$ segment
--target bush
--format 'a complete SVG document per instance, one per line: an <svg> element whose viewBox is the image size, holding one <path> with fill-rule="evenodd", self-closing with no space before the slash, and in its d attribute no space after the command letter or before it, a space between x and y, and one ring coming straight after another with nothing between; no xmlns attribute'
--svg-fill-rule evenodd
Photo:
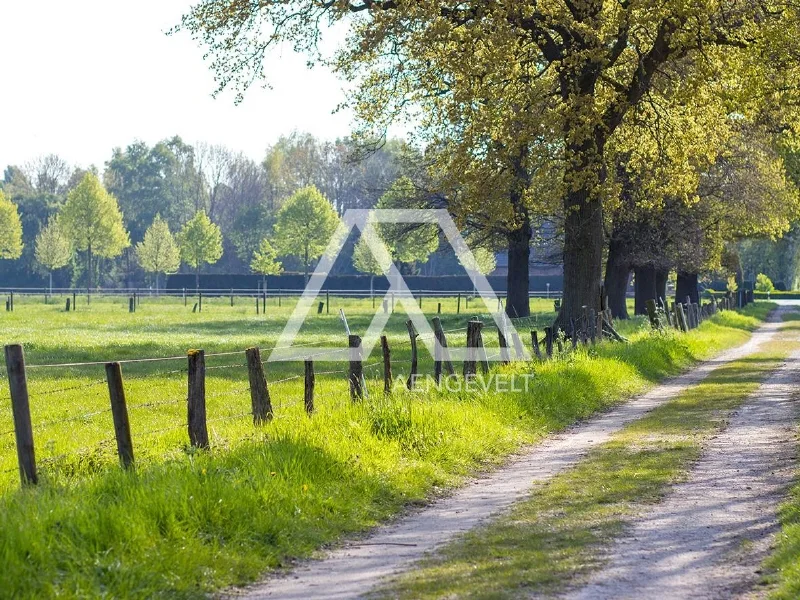
<svg viewBox="0 0 800 600"><path fill-rule="evenodd" d="M769 293L775 290L775 287L769 277L763 273L759 273L756 278L755 289L756 291Z"/></svg>

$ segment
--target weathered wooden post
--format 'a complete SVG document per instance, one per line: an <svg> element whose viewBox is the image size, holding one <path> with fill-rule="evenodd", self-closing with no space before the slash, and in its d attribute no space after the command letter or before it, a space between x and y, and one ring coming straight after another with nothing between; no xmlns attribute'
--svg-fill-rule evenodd
<svg viewBox="0 0 800 600"><path fill-rule="evenodd" d="M273 417L273 410L267 382L260 354L260 349L257 347L252 347L245 350L250 388L252 412L254 425L260 425L270 421Z"/></svg>
<svg viewBox="0 0 800 600"><path fill-rule="evenodd" d="M524 357L524 348L518 332L513 330L512 334L512 341L515 352L515 356L517 360L522 360Z"/></svg>
<svg viewBox="0 0 800 600"><path fill-rule="evenodd" d="M313 361L307 358L304 362L304 405L306 413L310 416L314 411L314 399L315 377Z"/></svg>
<svg viewBox="0 0 800 600"><path fill-rule="evenodd" d="M330 299L329 292L330 291L326 290L326 298L325 302L326 310L326 314L329 314L330 306Z"/></svg>
<svg viewBox="0 0 800 600"><path fill-rule="evenodd" d="M646 308L651 326L652 330L657 330L661 329L660 321L657 314L656 302L653 298L646 301Z"/></svg>
<svg viewBox="0 0 800 600"><path fill-rule="evenodd" d="M230 306L232 307L234 306L234 302L233 289L231 289L230 292Z"/></svg>
<svg viewBox="0 0 800 600"><path fill-rule="evenodd" d="M410 373L407 382L407 388L410 390L414 389L416 379L418 370L418 355L417 340L418 334L411 319L406 321L406 326L409 334L411 350L411 362Z"/></svg>
<svg viewBox="0 0 800 600"><path fill-rule="evenodd" d="M16 344L5 346L5 357L11 400L20 477L23 485L37 483L38 479L35 456L33 434L30 413L30 409L25 366L24 352L21 345Z"/></svg>
<svg viewBox="0 0 800 600"><path fill-rule="evenodd" d="M553 354L553 346L554 330L552 326L547 326L549 327L545 327L545 337L546 355L548 359L552 358Z"/></svg>
<svg viewBox="0 0 800 600"><path fill-rule="evenodd" d="M482 337L482 333L483 323L478 320L477 331L476 336L477 334L476 342L477 340L478 358L483 374L488 373L489 369L488 359L486 351Z"/></svg>
<svg viewBox="0 0 800 600"><path fill-rule="evenodd" d="M539 343L537 330L531 330L531 336L532 346L533 352L537 359L542 360L542 356Z"/></svg>
<svg viewBox="0 0 800 600"><path fill-rule="evenodd" d="M501 327L498 327L498 339L500 354L501 364L508 364L510 361L510 356L508 346L508 344L505 333Z"/></svg>
<svg viewBox="0 0 800 600"><path fill-rule="evenodd" d="M449 375L454 375L454 369L450 355L446 336L439 317L434 317L432 320L434 328L435 339L437 344L436 348L439 352L438 370L439 376L441 375L442 365ZM439 380L437 376L437 384Z"/></svg>
<svg viewBox="0 0 800 600"><path fill-rule="evenodd" d="M73 292L72 297L72 311L75 311L76 309L76 292Z"/></svg>
<svg viewBox="0 0 800 600"><path fill-rule="evenodd" d="M199 448L209 448L209 441L207 429L205 395L205 363L203 350L189 350L188 355L188 429L190 441L193 446Z"/></svg>
<svg viewBox="0 0 800 600"><path fill-rule="evenodd" d="M121 464L125 468L131 467L134 462L134 455L127 408L120 362L110 362L105 365L106 377L108 386L118 452Z"/></svg>
<svg viewBox="0 0 800 600"><path fill-rule="evenodd" d="M363 397L362 377L363 373L361 339L359 335L348 335L350 357L349 364L349 384L351 401L355 402L360 401Z"/></svg>
<svg viewBox="0 0 800 600"><path fill-rule="evenodd" d="M681 327L681 331L685 333L689 331L689 327L682 303L676 303L676 313Z"/></svg>
<svg viewBox="0 0 800 600"><path fill-rule="evenodd" d="M461 304L461 293L458 293L457 298L457 314L460 314Z"/></svg>
<svg viewBox="0 0 800 600"><path fill-rule="evenodd" d="M381 337L381 344L383 363L384 389L384 394L390 394L392 386L391 355L390 349L387 336L383 335Z"/></svg>
<svg viewBox="0 0 800 600"><path fill-rule="evenodd" d="M476 376L477 370L477 334L478 322L471 320L468 322L467 329L466 342L467 354L463 364L463 375L465 379Z"/></svg>

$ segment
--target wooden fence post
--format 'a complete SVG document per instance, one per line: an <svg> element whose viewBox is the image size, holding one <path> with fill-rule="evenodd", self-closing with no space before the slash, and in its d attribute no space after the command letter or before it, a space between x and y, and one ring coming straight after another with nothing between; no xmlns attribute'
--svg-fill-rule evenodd
<svg viewBox="0 0 800 600"><path fill-rule="evenodd" d="M31 422L29 400L25 367L24 351L21 345L16 344L5 346L5 358L11 399L19 469L22 484L36 484L38 480L35 457L33 434Z"/></svg>
<svg viewBox="0 0 800 600"><path fill-rule="evenodd" d="M267 292L265 288L262 293L262 314L266 316L266 314ZM257 297L257 301L258 303L258 299Z"/></svg>
<svg viewBox="0 0 800 600"><path fill-rule="evenodd" d="M488 359L485 347L483 342L482 335L483 322L478 319L476 330L478 357L483 374L488 373L489 369Z"/></svg>
<svg viewBox="0 0 800 600"><path fill-rule="evenodd" d="M230 292L230 306L232 307L234 306L234 302L233 289L231 289Z"/></svg>
<svg viewBox="0 0 800 600"><path fill-rule="evenodd" d="M256 296L255 301L256 314L259 315L260 313L260 306L259 308L260 301L258 296Z"/></svg>
<svg viewBox="0 0 800 600"><path fill-rule="evenodd" d="M119 362L111 362L105 364L106 378L109 391L110 401L119 458L123 468L130 468L134 462L134 454L123 382L121 366Z"/></svg>
<svg viewBox="0 0 800 600"><path fill-rule="evenodd" d="M547 326L549 327L545 327L545 339L546 355L548 359L553 357L553 343L554 331L552 326Z"/></svg>
<svg viewBox="0 0 800 600"><path fill-rule="evenodd" d="M325 302L326 310L326 314L329 314L330 305L330 301L329 292L330 291L326 290L326 298Z"/></svg>
<svg viewBox="0 0 800 600"><path fill-rule="evenodd" d="M512 341L515 351L516 359L521 360L524 358L524 348L518 332L514 331L512 334Z"/></svg>
<svg viewBox="0 0 800 600"><path fill-rule="evenodd" d="M349 384L351 401L355 402L361 400L363 397L362 376L363 372L361 338L357 335L349 335L348 339L350 351L349 374Z"/></svg>
<svg viewBox="0 0 800 600"><path fill-rule="evenodd" d="M9 297L10 311L13 312L14 310L14 290L10 291L10 299Z"/></svg>
<svg viewBox="0 0 800 600"><path fill-rule="evenodd" d="M252 347L245 350L248 371L253 419L254 425L260 425L270 421L273 417L273 410L263 365L258 347Z"/></svg>
<svg viewBox="0 0 800 600"><path fill-rule="evenodd" d="M391 355L390 349L387 336L383 335L381 337L381 345L383 361L384 391L385 394L390 394L392 386Z"/></svg>
<svg viewBox="0 0 800 600"><path fill-rule="evenodd" d="M71 302L70 298L67 298L66 301L65 306L65 310L66 312L70 312L71 308Z"/></svg>
<svg viewBox="0 0 800 600"><path fill-rule="evenodd" d="M415 328L413 323L410 319L405 323L409 334L411 349L411 364L410 373L407 382L407 388L410 390L414 389L416 379L418 370L418 354L417 341L418 333Z"/></svg>
<svg viewBox="0 0 800 600"><path fill-rule="evenodd" d="M73 292L72 297L72 311L75 311L76 309L76 292Z"/></svg>
<svg viewBox="0 0 800 600"><path fill-rule="evenodd" d="M135 302L133 296L129 297L129 313L131 313L135 312Z"/></svg>
<svg viewBox="0 0 800 600"><path fill-rule="evenodd" d="M198 308L198 312L202 312L202 301L203 299L202 292L199 292L198 295L198 304L197 302Z"/></svg>
<svg viewBox="0 0 800 600"><path fill-rule="evenodd" d="M508 364L510 361L510 356L508 346L508 344L505 333L499 326L498 329L498 339L500 354L501 364Z"/></svg>
<svg viewBox="0 0 800 600"><path fill-rule="evenodd" d="M443 365L449 375L454 375L454 370L449 351L446 336L441 324L440 317L434 317L432 320L434 328L435 340L436 346L435 348L438 355L435 365L435 374L437 383L439 382Z"/></svg>
<svg viewBox="0 0 800 600"><path fill-rule="evenodd" d="M537 359L541 360L542 358L538 337L538 332L532 329L531 334L532 348L533 352Z"/></svg>
<svg viewBox="0 0 800 600"><path fill-rule="evenodd" d="M554 334L557 347L559 355L564 353L563 341L560 334L560 330L557 326L552 334Z"/></svg>
<svg viewBox="0 0 800 600"><path fill-rule="evenodd" d="M646 302L646 307L650 323L653 330L658 330L661 328L656 308L656 301L653 299L647 299Z"/></svg>
<svg viewBox="0 0 800 600"><path fill-rule="evenodd" d="M209 442L206 419L205 388L205 363L203 350L189 350L188 355L188 429L190 441L193 446L199 448L209 448Z"/></svg>
<svg viewBox="0 0 800 600"><path fill-rule="evenodd" d="M463 364L463 375L465 379L475 376L477 371L477 337L476 333L477 329L477 321L469 320L467 327L467 338L466 342L467 354Z"/></svg>
<svg viewBox="0 0 800 600"><path fill-rule="evenodd" d="M461 304L461 293L458 293L457 300L457 314L460 314Z"/></svg>
<svg viewBox="0 0 800 600"><path fill-rule="evenodd" d="M314 411L314 399L315 377L313 361L309 359L304 361L305 370L304 368L305 375L304 396L304 405L306 413L310 416Z"/></svg>
<svg viewBox="0 0 800 600"><path fill-rule="evenodd" d="M689 327L686 315L684 311L682 303L676 303L676 311L682 331L685 333L689 331Z"/></svg>

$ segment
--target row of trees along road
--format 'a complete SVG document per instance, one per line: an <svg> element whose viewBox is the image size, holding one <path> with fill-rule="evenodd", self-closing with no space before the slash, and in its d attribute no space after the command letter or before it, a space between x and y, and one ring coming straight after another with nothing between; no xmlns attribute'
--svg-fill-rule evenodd
<svg viewBox="0 0 800 600"><path fill-rule="evenodd" d="M794 152L797 124L800 17L794 4L750 0L643 3L624 0L559 0L548 2L345 0L314 2L279 0L267 3L206 1L192 8L176 30L187 30L208 50L220 89L233 87L239 95L264 74L263 59L272 47L286 42L333 67L351 86L350 103L361 123L365 141L400 118L411 116L418 125L417 137L426 145L430 203L447 206L464 227L474 227L477 235L502 237L509 251L508 314L528 315L528 261L533 221L542 216L558 216L562 231L565 287L559 323L580 318L583 305L598 306L605 254L611 252L607 286L614 290L634 267L641 277L674 266L692 282L700 269L722 265L725 244L744 235L774 235L786 232L797 211L797 191L784 170L784 152ZM346 24L350 35L335 54L321 57L318 43L330 24ZM649 236L666 250L649 253L625 241Z"/></svg>

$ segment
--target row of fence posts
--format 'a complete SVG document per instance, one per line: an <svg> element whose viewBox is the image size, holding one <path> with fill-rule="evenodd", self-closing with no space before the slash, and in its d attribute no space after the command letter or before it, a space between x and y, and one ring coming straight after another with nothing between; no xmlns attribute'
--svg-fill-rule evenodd
<svg viewBox="0 0 800 600"><path fill-rule="evenodd" d="M686 296L685 303L675 302L668 308L663 298L653 299L646 301L647 314L652 328L656 330L663 330L668 326L684 332L697 328L701 323L721 310L730 310L743 307L754 301L752 290L745 290L735 296L730 293L718 299L712 296L710 301L702 304L692 302L691 296Z"/></svg>
<svg viewBox="0 0 800 600"><path fill-rule="evenodd" d="M23 346L7 344L5 351L20 474L23 484L38 482ZM187 355L187 427L190 444L197 448L209 448L205 386L205 351L191 349ZM121 464L126 468L134 465L134 448L131 436L121 362L108 362L105 368L118 453ZM268 384L259 347L245 350L251 400L251 409L254 425L264 425L274 417ZM674 319L661 301L662 311L658 313L655 300L648 301L651 323L660 328L660 315L664 314L668 324L685 331L697 326L704 316L712 314L720 308L731 308L734 300L726 298L701 308L687 301L688 311L681 302L673 304ZM599 311L584 307L582 317L578 322L572 321L569 334L573 348L579 344L597 344L603 337L615 337L611 313L607 308ZM467 324L466 340L467 350L462 372L464 379L476 376L479 367L483 373L489 372L489 361L483 339L483 322L474 316ZM357 402L365 397L362 339L357 335L348 335L349 363L347 371L351 401ZM437 315L432 321L435 338L434 377L439 385L443 376L455 376L455 369L449 353L447 336ZM556 326L545 327L545 338L540 342L536 329L531 331L532 356L539 360L546 360L564 352L565 337ZM501 363L510 362L512 347L517 361L525 357L525 349L517 331L512 332L510 348L507 331L497 328ZM309 416L314 413L315 369L311 358L304 360L304 409ZM410 318L406 324L411 348L410 369L406 387L413 391L418 374L418 333ZM390 345L386 335L380 337L385 394L391 393L393 382ZM132 296L128 302L135 311L136 298Z"/></svg>
<svg viewBox="0 0 800 600"><path fill-rule="evenodd" d="M266 313L267 300L268 296L265 289L255 295L255 310L257 315ZM141 293L134 292L128 298L128 308L130 313L135 313L141 302ZM325 301L319 303L318 314L324 312L330 315L330 292L326 291ZM383 299L382 306L384 314L389 313L390 306L393 313L395 306L395 297L392 293L390 300ZM75 311L77 295L73 290L71 299L67 298L65 304L65 312ZM196 292L197 300L193 306L192 313L202 312L203 292ZM14 311L14 291L11 291L6 299L6 311ZM461 314L462 306L462 294L458 293L456 297L456 314ZM188 306L188 299L193 294L187 294L186 288L182 288L182 297L184 306ZM233 307L236 295L233 289L229 289L230 307ZM277 297L278 308L282 307L282 293L279 289ZM469 309L469 296L465 296L464 308ZM442 303L438 301L437 314L442 314ZM421 296L418 301L421 310L423 307L423 300ZM49 294L45 292L45 303L48 304ZM373 309L375 307L375 296L372 296ZM558 303L555 309L558 310Z"/></svg>

